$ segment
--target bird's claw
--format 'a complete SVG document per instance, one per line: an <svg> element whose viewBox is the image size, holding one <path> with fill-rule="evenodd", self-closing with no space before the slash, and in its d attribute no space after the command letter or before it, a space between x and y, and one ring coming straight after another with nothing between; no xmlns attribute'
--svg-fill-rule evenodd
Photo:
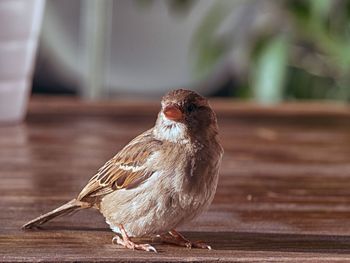
<svg viewBox="0 0 350 263"><path fill-rule="evenodd" d="M199 242L194 241L196 242L191 242L191 247L196 248L205 249L212 250L211 246L204 243L205 242L197 241Z"/></svg>
<svg viewBox="0 0 350 263"><path fill-rule="evenodd" d="M135 244L135 248L140 250L144 250L145 251L158 253L156 249L152 246L149 244Z"/></svg>
<svg viewBox="0 0 350 263"><path fill-rule="evenodd" d="M157 251L154 247L149 244L136 244L130 240L124 240L117 235L118 236L113 237L112 242L114 244L120 245L126 248L134 250L142 250L150 252L154 252L157 253Z"/></svg>
<svg viewBox="0 0 350 263"><path fill-rule="evenodd" d="M186 248L191 249L192 247L192 243L190 242L185 242L184 245Z"/></svg>
<svg viewBox="0 0 350 263"><path fill-rule="evenodd" d="M166 234L159 236L163 242L173 244L180 246L185 247L189 249L194 248L206 249L210 250L212 249L211 246L208 245L201 241L191 241L186 238L181 234L175 230L171 230Z"/></svg>
<svg viewBox="0 0 350 263"><path fill-rule="evenodd" d="M184 246L189 249L196 248L212 250L211 246L206 244L205 243L200 241L196 241L192 242L193 241L189 241L185 243L184 242Z"/></svg>

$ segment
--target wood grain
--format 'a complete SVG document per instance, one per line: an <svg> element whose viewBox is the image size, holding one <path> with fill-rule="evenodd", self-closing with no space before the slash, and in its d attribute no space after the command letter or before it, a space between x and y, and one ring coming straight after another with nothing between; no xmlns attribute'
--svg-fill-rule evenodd
<svg viewBox="0 0 350 263"><path fill-rule="evenodd" d="M311 262L350 261L350 109L346 106L317 103L311 104L295 103L269 107L263 107L250 103L215 100L211 103L218 113L222 141L225 151L217 194L210 210L195 221L180 228L189 238L206 241L214 247L213 251L194 249L190 250L156 243L158 254L126 250L111 244L112 233L97 212L92 210L80 212L70 217L63 217L46 225L43 230L23 232L19 228L24 222L52 209L75 196L100 166L131 139L153 125L159 106L157 102L130 101L86 102L63 98L34 97L31 102L26 123L0 127L0 262L40 261L73 262L81 261L164 262L188 261L269 262Z"/></svg>

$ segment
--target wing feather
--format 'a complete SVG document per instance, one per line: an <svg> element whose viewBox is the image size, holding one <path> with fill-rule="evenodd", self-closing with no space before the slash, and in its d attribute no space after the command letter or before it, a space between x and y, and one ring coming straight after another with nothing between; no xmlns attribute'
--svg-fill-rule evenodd
<svg viewBox="0 0 350 263"><path fill-rule="evenodd" d="M129 189L138 186L153 174L154 170L150 167L149 162L151 157L161 146L162 142L153 138L151 130L149 130L134 139L117 154L113 158L106 162L90 180L80 193L77 200L85 200L92 198L100 197L119 189Z"/></svg>

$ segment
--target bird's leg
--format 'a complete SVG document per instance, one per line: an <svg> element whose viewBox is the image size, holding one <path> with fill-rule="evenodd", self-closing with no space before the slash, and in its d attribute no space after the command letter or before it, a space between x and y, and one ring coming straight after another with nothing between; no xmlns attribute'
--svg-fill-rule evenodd
<svg viewBox="0 0 350 263"><path fill-rule="evenodd" d="M172 244L179 246L190 248L192 247L192 245L190 241L185 238L181 236L183 238L177 238L170 234L170 231L167 233L159 236L162 242Z"/></svg>
<svg viewBox="0 0 350 263"><path fill-rule="evenodd" d="M134 250L134 249L148 251L152 251L157 253L157 250L152 246L148 244L136 244L132 241L131 241L124 228L121 224L117 226L119 227L122 238L118 235L117 235L112 239L112 243L121 245L125 247L126 248Z"/></svg>
<svg viewBox="0 0 350 263"><path fill-rule="evenodd" d="M168 232L168 234L162 235L161 236L161 240L166 243L174 244L176 245L185 247L190 248L198 248L207 249L211 250L211 246L208 245L203 242L199 241L191 241L186 238L181 234L175 230L174 229Z"/></svg>

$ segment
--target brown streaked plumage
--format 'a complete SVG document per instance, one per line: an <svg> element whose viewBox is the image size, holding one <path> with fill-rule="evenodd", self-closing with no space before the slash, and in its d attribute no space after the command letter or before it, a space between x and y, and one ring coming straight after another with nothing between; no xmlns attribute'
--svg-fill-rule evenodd
<svg viewBox="0 0 350 263"><path fill-rule="evenodd" d="M178 226L192 219L208 208L215 194L218 178L218 173L223 151L218 141L218 131L216 117L206 99L192 91L179 89L168 93L162 100L162 107L154 127L138 136L129 143L116 155L98 170L97 174L92 177L77 197L60 207L25 224L22 228L27 229L41 225L58 216L67 214L85 208L96 208L102 213L113 231L117 233L113 241L127 248L151 251L157 251L150 244L136 244L129 239L130 235L137 237L159 235L166 242L188 247L211 248L207 245L199 242L191 242L174 230Z"/></svg>

